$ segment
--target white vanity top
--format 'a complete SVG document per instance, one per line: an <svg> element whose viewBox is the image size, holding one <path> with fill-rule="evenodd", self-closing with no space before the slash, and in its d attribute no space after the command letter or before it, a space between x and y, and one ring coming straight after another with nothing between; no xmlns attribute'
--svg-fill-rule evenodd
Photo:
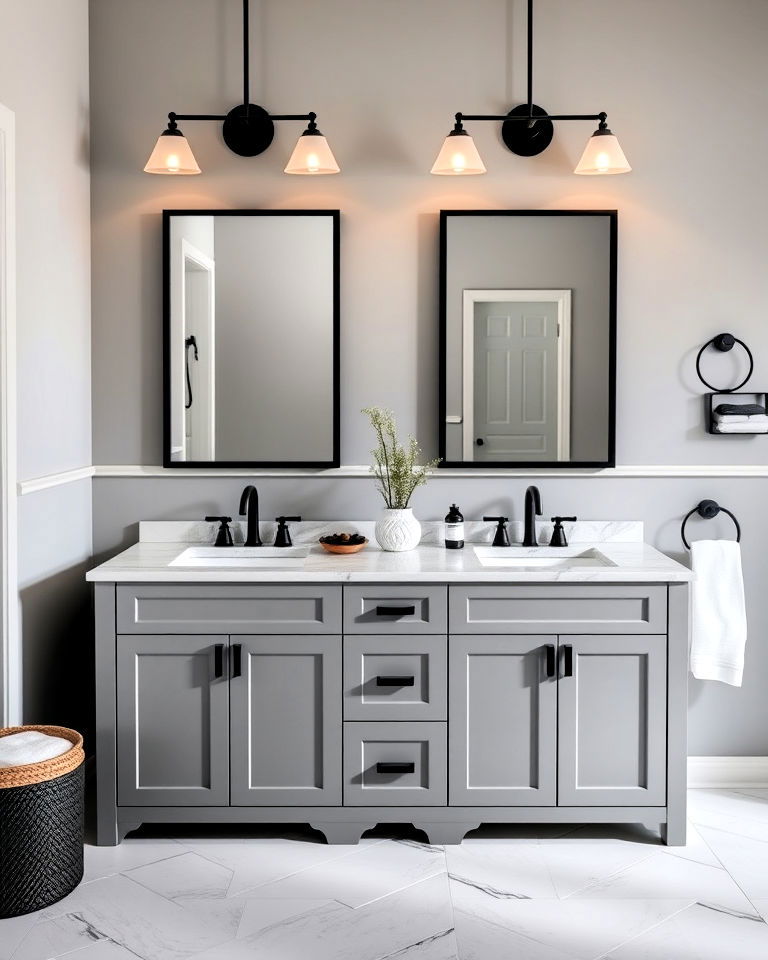
<svg viewBox="0 0 768 960"><path fill-rule="evenodd" d="M422 544L414 550L400 553L382 552L373 538L373 522L304 522L290 525L294 544L310 546L308 556L299 563L252 568L233 566L186 566L170 565L191 545L213 544L217 525L200 522L170 521L140 523L140 542L87 573L87 580L95 582L223 582L340 582L439 582L570 583L685 582L694 578L690 570L642 541L642 522L592 521L565 525L571 550L596 551L606 560L599 565L557 567L535 566L555 550L520 547L521 523L513 521L508 525L512 542L508 556L521 558L520 567L496 567L483 565L473 547L491 544L494 524L466 523L467 542L463 550L446 550L442 544L442 523L425 523ZM327 554L317 542L321 535L342 531L363 533L371 541L356 555ZM548 544L552 524L537 524L537 536L542 546ZM272 544L275 524L261 523L260 530L264 544ZM233 522L231 526L236 544L242 544L244 523Z"/></svg>

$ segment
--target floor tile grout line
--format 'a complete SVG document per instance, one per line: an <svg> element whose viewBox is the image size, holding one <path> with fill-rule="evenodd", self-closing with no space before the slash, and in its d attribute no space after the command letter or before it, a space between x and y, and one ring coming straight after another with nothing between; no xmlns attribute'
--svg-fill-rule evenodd
<svg viewBox="0 0 768 960"><path fill-rule="evenodd" d="M757 915L764 923L766 922L761 911L757 909L751 897L736 878L730 871L704 835L700 833L703 841L717 861L721 864L722 868L727 874L740 891ZM764 842L750 838L743 838L752 843L756 842L759 843ZM741 835L728 833L729 836L739 836ZM707 829L715 829L713 828L704 828ZM726 833L726 831L717 831L722 832Z"/></svg>
<svg viewBox="0 0 768 960"><path fill-rule="evenodd" d="M615 945L592 960L606 960L611 954L625 946L655 930L672 920L679 915L699 903L695 899L690 901L663 919L653 923L648 927L642 931Z"/></svg>
<svg viewBox="0 0 768 960"><path fill-rule="evenodd" d="M586 884L564 897L557 898L564 901L575 897L579 894L587 890L591 889L628 871L633 869L640 864L645 862L655 856L665 856L660 850L654 849L630 864L618 869L595 882Z"/></svg>

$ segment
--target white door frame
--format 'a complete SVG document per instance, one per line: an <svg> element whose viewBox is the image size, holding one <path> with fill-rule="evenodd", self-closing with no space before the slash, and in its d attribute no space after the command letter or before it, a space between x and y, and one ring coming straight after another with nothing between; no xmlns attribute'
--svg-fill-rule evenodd
<svg viewBox="0 0 768 960"><path fill-rule="evenodd" d="M17 531L16 362L16 222L15 199L15 114L0 103L0 560L2 585L0 592L0 725L14 725L22 722L22 665L19 622Z"/></svg>
<svg viewBox="0 0 768 960"><path fill-rule="evenodd" d="M559 328L557 361L558 365L558 428L557 439L558 461L570 460L571 363L571 289L508 289L490 290L464 289L463 294L463 311L462 380L463 460L474 460L474 324L475 304L479 302L556 302Z"/></svg>

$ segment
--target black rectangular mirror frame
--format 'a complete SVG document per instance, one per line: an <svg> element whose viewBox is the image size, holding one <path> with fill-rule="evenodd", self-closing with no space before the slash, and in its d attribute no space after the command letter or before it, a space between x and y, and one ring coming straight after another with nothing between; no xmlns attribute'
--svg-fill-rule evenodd
<svg viewBox="0 0 768 960"><path fill-rule="evenodd" d="M616 417L617 284L617 240L618 210L499 210L481 209L477 210L441 210L439 236L439 345L438 400L439 422L438 428L440 468L489 469L547 470L552 469L595 469L615 467ZM607 218L610 226L609 250L610 260L609 271L610 281L609 304L609 378L608 457L600 461L551 461L475 462L447 460L446 426L447 348L447 251L449 218L466 216L573 217L595 216Z"/></svg>
<svg viewBox="0 0 768 960"><path fill-rule="evenodd" d="M328 469L340 466L340 210L321 209L292 209L286 210L256 209L203 209L178 209L162 211L163 278L163 466L167 468L184 469L282 468L309 469ZM171 328L170 305L170 225L173 216L218 216L305 216L331 217L333 227L333 444L332 459L325 461L252 461L175 461L171 460L171 407L170 332Z"/></svg>

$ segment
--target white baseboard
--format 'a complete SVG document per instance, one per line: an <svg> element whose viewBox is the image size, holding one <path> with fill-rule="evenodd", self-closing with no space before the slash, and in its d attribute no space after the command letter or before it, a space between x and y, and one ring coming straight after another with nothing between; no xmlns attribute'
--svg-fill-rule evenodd
<svg viewBox="0 0 768 960"><path fill-rule="evenodd" d="M690 756L688 760L688 788L738 788L755 787L764 788L768 787L768 756Z"/></svg>

